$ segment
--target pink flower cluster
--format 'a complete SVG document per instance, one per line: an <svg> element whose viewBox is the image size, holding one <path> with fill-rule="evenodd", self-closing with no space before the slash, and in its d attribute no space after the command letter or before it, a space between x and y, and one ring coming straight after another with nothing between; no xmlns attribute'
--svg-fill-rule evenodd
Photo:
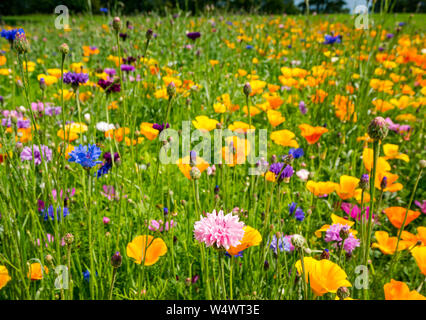
<svg viewBox="0 0 426 320"><path fill-rule="evenodd" d="M231 247L239 245L244 235L244 222L240 221L238 216L231 213L225 215L221 209L218 214L214 209L212 213L207 213L207 217L201 217L200 221L195 222L194 229L194 233L195 239L206 244L207 247L214 245L218 248L224 247L227 251Z"/></svg>
<svg viewBox="0 0 426 320"><path fill-rule="evenodd" d="M161 220L151 220L149 225L148 227L150 231L157 231L162 232L163 230L167 231L176 225L176 224L173 220L169 221L171 222L167 221L165 223Z"/></svg>
<svg viewBox="0 0 426 320"><path fill-rule="evenodd" d="M343 248L346 252L350 254L355 248L360 246L360 240L355 238L353 234L349 232L350 226L337 223L330 226L326 232L325 239L326 242L334 242L333 245L336 248L341 248L343 240L341 237L341 232L344 231L349 233L343 244Z"/></svg>

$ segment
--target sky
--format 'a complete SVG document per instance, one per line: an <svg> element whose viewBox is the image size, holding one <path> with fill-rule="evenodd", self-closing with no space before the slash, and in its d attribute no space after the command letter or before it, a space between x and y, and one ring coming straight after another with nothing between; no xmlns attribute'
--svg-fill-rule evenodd
<svg viewBox="0 0 426 320"><path fill-rule="evenodd" d="M354 9L357 5L366 5L367 1L365 0L345 0L345 1L347 5L345 6L349 8L351 13L353 13ZM294 3L297 5L302 2L304 2L304 0L294 0Z"/></svg>

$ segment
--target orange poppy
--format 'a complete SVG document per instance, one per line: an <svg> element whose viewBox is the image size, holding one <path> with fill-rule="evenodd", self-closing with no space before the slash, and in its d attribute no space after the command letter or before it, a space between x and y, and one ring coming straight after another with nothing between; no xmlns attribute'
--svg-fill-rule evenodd
<svg viewBox="0 0 426 320"><path fill-rule="evenodd" d="M409 287L404 282L398 281L391 279L392 280L388 283L384 285L385 300L426 300L426 297L425 297L416 291L414 290L410 291Z"/></svg>
<svg viewBox="0 0 426 320"><path fill-rule="evenodd" d="M270 136L271 139L277 144L285 147L286 146L296 148L300 147L296 140L294 140L295 135L294 133L290 131L285 129L286 130L281 130L272 132Z"/></svg>
<svg viewBox="0 0 426 320"><path fill-rule="evenodd" d="M381 186L381 182L385 176L387 180L386 188L383 189L383 191L391 192L395 192L399 191L403 189L403 185L400 183L395 183L395 181L400 177L396 174L393 174L389 172L382 171L378 171L376 175L375 182L375 187L381 190L382 190Z"/></svg>
<svg viewBox="0 0 426 320"><path fill-rule="evenodd" d="M190 172L191 170L190 160L190 156L186 156L186 157L179 159L176 163L178 166L180 170L185 176L187 179L191 180ZM202 158L197 156L196 159L196 166L200 171L201 173L206 170L209 166L209 164Z"/></svg>
<svg viewBox="0 0 426 320"><path fill-rule="evenodd" d="M366 170L370 172L373 166L373 149L369 148L364 148L363 153L363 162L366 169ZM390 171L391 167L389 163L382 157L378 157L377 167L377 171Z"/></svg>
<svg viewBox="0 0 426 320"><path fill-rule="evenodd" d="M69 141L71 142L79 138L79 134L74 131L65 130L65 133L63 129L59 129L57 133L57 136L63 140L65 141Z"/></svg>
<svg viewBox="0 0 426 320"><path fill-rule="evenodd" d="M357 178L350 176L344 175L340 177L340 184L336 184L336 192L338 195L342 200L346 200L351 198L354 197L356 188L357 188L360 180Z"/></svg>
<svg viewBox="0 0 426 320"><path fill-rule="evenodd" d="M114 138L117 142L121 142L125 136L126 135L130 133L130 129L126 127L124 128L112 129L105 132L105 137L108 138Z"/></svg>
<svg viewBox="0 0 426 320"><path fill-rule="evenodd" d="M38 263L32 263L30 266L30 270L28 274L26 275L32 280L41 280L43 279L43 275L44 271L47 275L48 273L48 269L45 265L42 271L42 266L41 264L37 262Z"/></svg>
<svg viewBox="0 0 426 320"><path fill-rule="evenodd" d="M167 247L164 241L160 238L155 238L150 235L140 235L133 239L132 242L128 243L126 251L128 256L135 259L134 263L141 264L143 260L145 266L150 266L156 263L159 259L159 257L165 255L167 252Z"/></svg>
<svg viewBox="0 0 426 320"><path fill-rule="evenodd" d="M389 207L384 210L384 212L393 226L399 229L401 228L407 211L407 209L402 207ZM420 211L416 211L408 210L408 212L406 220L404 227L414 220L420 215Z"/></svg>
<svg viewBox="0 0 426 320"><path fill-rule="evenodd" d="M426 276L426 246L422 246L420 247L416 247L411 250L411 252L422 274Z"/></svg>
<svg viewBox="0 0 426 320"><path fill-rule="evenodd" d="M426 246L426 227L425 227L422 226L417 228L417 235L415 235L409 232L404 230L401 234L401 239L408 241L411 241L413 245L417 243L419 241L421 242L422 246Z"/></svg>
<svg viewBox="0 0 426 320"><path fill-rule="evenodd" d="M159 131L153 128L153 124L151 123L143 122L140 126L140 130L143 135L148 139L152 141L153 140L158 136L159 132Z"/></svg>
<svg viewBox="0 0 426 320"><path fill-rule="evenodd" d="M317 182L310 180L309 180L306 185L307 189L316 196L322 196L327 195L335 191L337 184L333 182L328 181L326 182Z"/></svg>
<svg viewBox="0 0 426 320"><path fill-rule="evenodd" d="M241 239L241 244L235 247L230 247L227 251L229 254L234 256L240 254L238 253L252 246L256 246L259 245L262 240L262 238L258 230L255 229L249 226L245 226L243 229L244 231L244 235L242 241Z"/></svg>
<svg viewBox="0 0 426 320"><path fill-rule="evenodd" d="M338 265L331 261L326 259L317 260L311 257L307 257L303 259L306 276L305 277L305 281L310 284L312 290L316 296L321 296L329 292L336 293L338 288L343 287L351 287L351 283L347 279L347 275L344 270L339 267ZM301 260L298 260L295 265L299 275L303 273L302 267Z"/></svg>
<svg viewBox="0 0 426 320"><path fill-rule="evenodd" d="M323 134L329 131L328 129L320 126L313 127L308 124L302 124L298 126L302 132L301 135L306 139L309 144L313 144L317 142Z"/></svg>
<svg viewBox="0 0 426 320"><path fill-rule="evenodd" d="M11 280L11 276L10 278L8 271L6 267L2 265L0 265L0 289L1 289Z"/></svg>
<svg viewBox="0 0 426 320"><path fill-rule="evenodd" d="M397 242L397 237L389 237L388 233L384 231L378 231L374 233L377 241L377 243L373 243L371 247L373 248L377 248L382 251L383 254L391 255L395 253L396 246ZM402 240L400 240L398 246L398 251L401 251L406 249L410 247L411 246L411 242Z"/></svg>

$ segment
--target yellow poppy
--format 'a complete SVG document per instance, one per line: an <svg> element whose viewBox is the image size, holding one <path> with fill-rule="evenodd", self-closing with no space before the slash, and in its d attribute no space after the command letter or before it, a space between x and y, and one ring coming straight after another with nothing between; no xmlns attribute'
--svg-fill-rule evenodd
<svg viewBox="0 0 426 320"><path fill-rule="evenodd" d="M271 133L270 138L277 144L286 147L286 146L296 148L300 147L296 140L294 140L295 134L292 132L288 130L284 129L284 130L275 131Z"/></svg>
<svg viewBox="0 0 426 320"><path fill-rule="evenodd" d="M259 231L249 226L246 226L242 229L244 229L244 235L242 241L241 239L241 244L235 247L230 247L227 251L230 255L234 255L232 256L238 255L238 253L252 246L256 246L259 245L262 240L262 238Z"/></svg>
<svg viewBox="0 0 426 320"><path fill-rule="evenodd" d="M0 265L0 289L1 289L11 280L11 276L10 278L8 271L6 267L2 265Z"/></svg>
<svg viewBox="0 0 426 320"><path fill-rule="evenodd" d="M351 287L351 283L347 279L347 275L344 270L339 267L338 265L331 261L326 259L317 260L311 257L307 257L303 259L305 272L305 281L310 284L312 290L316 296L321 296L329 292L336 293L338 288L343 287ZM295 265L299 275L303 273L301 260L298 260Z"/></svg>
<svg viewBox="0 0 426 320"><path fill-rule="evenodd" d="M159 258L167 253L167 247L164 241L160 238L155 238L150 235L140 235L133 239L132 242L128 243L126 251L128 256L135 259L134 263L141 264L143 260L145 266L150 266L156 263L159 259Z"/></svg>

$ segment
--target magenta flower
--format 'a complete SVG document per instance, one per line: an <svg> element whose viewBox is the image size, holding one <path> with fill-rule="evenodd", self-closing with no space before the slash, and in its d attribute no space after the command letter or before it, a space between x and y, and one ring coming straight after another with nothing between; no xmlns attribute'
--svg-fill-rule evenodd
<svg viewBox="0 0 426 320"><path fill-rule="evenodd" d="M239 221L239 217L230 213L225 216L221 209L218 214L214 209L212 213L207 213L207 217L201 217L200 221L195 222L194 229L194 236L197 241L204 242L208 248L214 244L217 249L222 247L227 250L231 247L236 246L240 244L244 234L244 222Z"/></svg>
<svg viewBox="0 0 426 320"><path fill-rule="evenodd" d="M360 221L361 219L361 209L356 205L350 203L344 202L341 205L341 209L353 219L356 220ZM367 206L366 208L365 206L363 212L364 210L363 218L366 220L368 220L369 212L369 207ZM373 216L373 220L375 218L374 214Z"/></svg>
<svg viewBox="0 0 426 320"><path fill-rule="evenodd" d="M426 200L423 200L422 203L416 200L413 202L420 208L422 213L425 214L426 214Z"/></svg>

